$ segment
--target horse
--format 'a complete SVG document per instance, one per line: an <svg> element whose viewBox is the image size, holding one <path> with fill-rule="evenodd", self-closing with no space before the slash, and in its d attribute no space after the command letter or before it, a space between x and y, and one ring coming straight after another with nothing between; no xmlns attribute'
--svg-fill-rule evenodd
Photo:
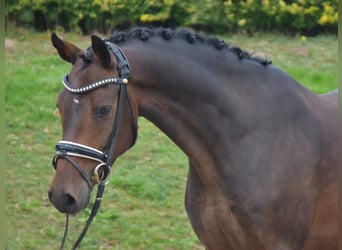
<svg viewBox="0 0 342 250"><path fill-rule="evenodd" d="M185 195L185 208L194 232L206 249L223 250L229 249L248 250L254 249L307 250L337 249L338 235L338 207L337 168L342 167L341 136L338 118L337 91L326 94L313 93L265 58L257 57L239 47L231 45L215 37L207 37L188 29L148 28L140 27L125 31L116 31L106 40L95 35L91 36L91 45L86 51L52 33L51 40L61 58L72 65L70 73L63 78L64 88L56 99L61 118L64 139L58 143L54 163L56 170L48 195L51 202L61 213L76 214L87 206L92 188L98 183L94 179L105 179L116 159L134 145L137 135L138 116L143 116L163 131L188 156L189 164Z"/></svg>

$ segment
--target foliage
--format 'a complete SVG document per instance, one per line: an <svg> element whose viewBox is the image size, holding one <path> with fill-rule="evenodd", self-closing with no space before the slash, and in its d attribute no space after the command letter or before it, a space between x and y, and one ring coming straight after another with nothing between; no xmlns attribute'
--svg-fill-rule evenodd
<svg viewBox="0 0 342 250"><path fill-rule="evenodd" d="M222 33L242 30L247 32L264 31L284 31L290 33L303 33L316 34L323 31L336 32L338 23L337 0L199 0L195 1L185 0L98 0L91 1L83 0L76 1L70 0L58 1L54 0L7 0L6 17L7 23L14 23L18 25L30 26L40 30L52 30L60 27L67 31L79 31L86 33L94 31L106 32L113 28L121 28L134 25L149 24L169 26L190 26L207 30L216 33Z"/></svg>

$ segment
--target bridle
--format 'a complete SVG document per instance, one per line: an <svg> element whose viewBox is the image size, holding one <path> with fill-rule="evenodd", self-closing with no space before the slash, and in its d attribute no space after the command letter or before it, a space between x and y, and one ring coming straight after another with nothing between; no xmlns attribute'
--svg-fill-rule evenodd
<svg viewBox="0 0 342 250"><path fill-rule="evenodd" d="M52 163L55 169L57 168L57 161L61 158L66 160L76 169L85 181L90 189L91 190L94 183L98 184L98 188L95 202L86 224L77 240L73 246L73 249L76 249L85 235L100 206L105 187L107 183L107 179L111 172L111 166L113 162L113 157L120 118L122 112L123 98L126 97L130 110L134 131L134 137L131 146L133 146L137 137L137 126L135 120L134 112L132 106L128 93L127 87L128 83L128 78L130 74L130 66L127 58L121 49L116 45L109 42L105 42L109 51L114 55L117 61L117 70L119 74L119 77L106 78L79 88L73 87L69 80L68 75L65 75L62 80L64 87L70 92L74 94L84 94L99 88L110 84L119 85L119 89L116 114L113 127L106 146L104 152L89 146L69 141L59 141L56 146L56 153L53 159ZM95 161L98 163L94 169L93 177L89 178L87 174L72 157L82 158ZM65 230L60 249L64 249L64 245L67 237L69 216L67 212ZM99 175L99 170L102 169L101 175Z"/></svg>

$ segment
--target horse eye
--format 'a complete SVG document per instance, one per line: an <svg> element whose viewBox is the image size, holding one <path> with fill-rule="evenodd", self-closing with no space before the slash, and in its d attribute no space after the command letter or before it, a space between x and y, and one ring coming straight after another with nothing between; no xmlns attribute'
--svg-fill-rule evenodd
<svg viewBox="0 0 342 250"><path fill-rule="evenodd" d="M112 107L110 106L105 106L98 108L96 111L96 116L102 117L108 114L109 114L112 109Z"/></svg>

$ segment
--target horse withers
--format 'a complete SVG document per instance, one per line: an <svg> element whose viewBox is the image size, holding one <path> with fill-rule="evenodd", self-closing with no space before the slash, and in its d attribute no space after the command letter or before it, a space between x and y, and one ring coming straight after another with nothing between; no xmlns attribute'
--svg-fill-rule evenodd
<svg viewBox="0 0 342 250"><path fill-rule="evenodd" d="M63 81L65 87L56 99L62 120L63 138L57 146L55 161L56 172L49 193L50 200L59 211L69 214L75 214L87 206L92 188L96 183L94 176L105 177L114 161L135 143L137 116L144 116L158 127L175 142L189 158L189 167L185 199L186 210L195 233L207 249L228 249L249 250L253 249L308 250L337 249L338 207L337 169L342 166L341 141L336 94L317 95L301 85L288 75L265 59L253 57L247 52L237 47L233 47L216 38L206 38L189 30L135 28L128 32L116 32L107 41L92 35L90 48L83 50L53 34L52 41L62 59L73 65L70 72Z"/></svg>

